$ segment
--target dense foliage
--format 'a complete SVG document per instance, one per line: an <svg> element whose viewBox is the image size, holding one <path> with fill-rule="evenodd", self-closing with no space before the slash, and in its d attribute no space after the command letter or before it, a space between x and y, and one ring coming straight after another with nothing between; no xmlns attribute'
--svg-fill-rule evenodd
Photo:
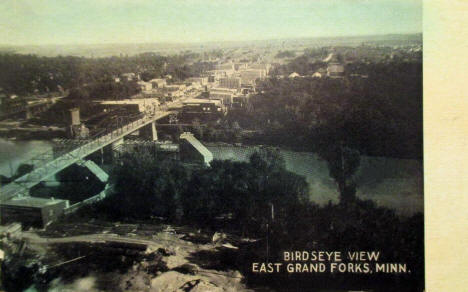
<svg viewBox="0 0 468 292"><path fill-rule="evenodd" d="M306 49L303 54L291 60L285 64L279 66L275 66L270 73L271 76L276 76L280 75L287 76L292 73L295 72L303 76L307 75L311 75L321 68L327 65L322 61L328 55L329 51L327 48L315 48L313 49ZM279 53L288 53L286 51ZM289 57L295 57L293 56L286 56Z"/></svg>
<svg viewBox="0 0 468 292"><path fill-rule="evenodd" d="M362 64L359 71L369 72L368 78L355 78L349 77L341 79L321 78L268 79L260 85L259 93L251 98L251 110L249 115L232 113L230 119L238 120L242 128L257 129L265 133L263 142L278 143L299 146L315 151L335 145L341 141L364 154L383 156L410 157L417 158L422 157L422 74L421 63L392 63L388 64Z"/></svg>
<svg viewBox="0 0 468 292"><path fill-rule="evenodd" d="M149 154L144 152L136 155L132 155L128 154L121 157L120 164L115 169L111 177L115 184L115 188L116 194L112 196L108 205L111 216L115 218L128 218L147 219L156 216L161 216L170 219L175 218L177 214L177 200L180 200L180 195L185 191L188 174L184 166L175 161L169 160L159 161Z"/></svg>
<svg viewBox="0 0 468 292"><path fill-rule="evenodd" d="M24 175L30 172L34 169L34 165L30 164L20 164L14 174L10 175L12 176L10 177L4 175L0 175L0 186L4 184L7 184Z"/></svg>
<svg viewBox="0 0 468 292"><path fill-rule="evenodd" d="M124 73L133 73L140 74L142 79L147 81L153 78L159 78L166 75L171 75L174 80L183 80L188 77L195 76L200 72L212 65L209 63L192 60L201 56L187 51L178 55L164 57L154 53L144 53L133 56L117 56L97 58L89 58L70 56L44 57L33 55L27 55L8 53L0 54L0 87L8 94L26 95L66 90L84 86L93 86L101 83L105 84Z"/></svg>
<svg viewBox="0 0 468 292"><path fill-rule="evenodd" d="M137 94L142 91L138 85L137 85L136 81L122 81L118 83L111 81L96 83L72 89L69 94L67 98L73 99L77 99L88 102L94 99L114 99L116 100L125 99Z"/></svg>
<svg viewBox="0 0 468 292"><path fill-rule="evenodd" d="M341 203L336 205L331 204L321 207L310 204L299 205L289 210L285 217L277 218L270 226L269 230L264 229L263 239L252 252L244 267L247 272L251 267L249 263L259 261L283 262L283 251L341 251L344 255L348 251L380 251L379 263L406 263L411 273L394 274L326 273L304 273L292 274L284 273L267 275L263 274L250 274L249 282L253 284L271 285L273 287L282 287L286 290L302 291L307 288L316 287L338 288L347 287L354 290L373 289L377 291L422 291L424 286L424 219L421 213L408 218L400 218L391 210L382 207L378 207L371 201L356 200L345 204ZM268 235L269 241L269 254L265 253L265 239Z"/></svg>
<svg viewBox="0 0 468 292"><path fill-rule="evenodd" d="M285 50L287 51L280 51L274 56L277 58L292 58L296 56L295 52L293 51L289 51Z"/></svg>
<svg viewBox="0 0 468 292"><path fill-rule="evenodd" d="M267 219L272 205L281 210L290 204L297 204L306 200L308 192L308 187L304 178L286 170L284 162L277 152L268 150L252 155L250 162L213 161L210 167L190 169L176 161L170 160L157 161L154 157L145 153L123 155L113 174L116 194L111 197L108 202L104 204L106 208L110 208L107 213L116 218L128 218L147 219L153 217L163 217L170 220L175 219L186 220L209 227L220 218L230 218L231 223L235 222L236 226L245 232L257 230Z"/></svg>
<svg viewBox="0 0 468 292"><path fill-rule="evenodd" d="M186 218L207 225L215 223L217 218L229 218L242 233L258 232L258 228L268 222L273 208L278 213L285 212L290 205L298 204L307 200L308 186L304 178L286 170L284 162L277 152L266 150L265 151L253 154L248 162L214 161L209 168L199 170L194 172L188 184L188 188L183 197L182 204Z"/></svg>
<svg viewBox="0 0 468 292"><path fill-rule="evenodd" d="M250 162L213 161L210 167L190 168L170 160L156 160L147 154L132 154L124 157L112 176L115 181L116 194L92 207L94 213L117 219L148 219L161 216L171 222L177 221L216 230L223 230L258 239L256 243L250 244L232 263L246 272L249 283L279 286L287 278L296 277L296 281L286 281L295 285L330 287L337 286L374 287L386 283L391 287L399 286L405 291L415 291L423 286L424 261L423 252L423 217L420 213L408 218L398 217L393 210L376 206L372 201L363 201L356 198L343 200L338 204L316 205L307 200L308 187L304 178L285 170L284 162L277 152L268 150L251 155ZM305 277L285 273L259 277L251 274L251 263L261 261L282 262L282 252L286 250L320 250L335 251L376 250L381 252L381 262L392 262L406 263L413 273L396 275L384 274L371 277L357 274L320 274Z"/></svg>

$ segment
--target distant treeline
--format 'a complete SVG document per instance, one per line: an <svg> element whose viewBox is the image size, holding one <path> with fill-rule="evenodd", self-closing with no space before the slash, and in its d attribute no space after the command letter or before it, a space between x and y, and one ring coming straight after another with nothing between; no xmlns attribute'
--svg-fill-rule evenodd
<svg viewBox="0 0 468 292"><path fill-rule="evenodd" d="M292 58L296 56L295 52L293 51L289 51L285 50L287 51L280 51L274 56L277 58Z"/></svg>
<svg viewBox="0 0 468 292"><path fill-rule="evenodd" d="M286 76L294 72L302 76L312 75L318 71L325 74L328 62L338 62L346 66L345 75L358 74L369 74L373 72L366 66L370 64L382 64L407 62L408 63L422 63L422 51L412 51L406 48L395 49L391 47L377 47L365 46L351 47L343 46L341 47L325 47L305 49L303 54L291 60L285 64L275 66L271 71L270 75L275 76L281 75ZM280 51L277 56L279 58L286 54L287 51L282 52Z"/></svg>
<svg viewBox="0 0 468 292"><path fill-rule="evenodd" d="M108 83L123 73L138 73L145 81L170 74L175 81L198 75L205 70L211 69L214 65L209 62L201 62L199 54L185 52L179 55L169 56L162 56L155 53L145 53L128 57L117 57L89 58L70 56L44 57L33 55L27 55L8 53L0 54L0 86L7 94L26 95L64 90L100 83Z"/></svg>
<svg viewBox="0 0 468 292"><path fill-rule="evenodd" d="M113 81L107 81L103 82L95 83L89 85L78 87L73 88L69 93L68 98L75 100L80 100L84 102L88 102L97 99L106 99L119 100L128 98L141 92L141 89L138 85L136 81L127 81L125 79L117 83Z"/></svg>
<svg viewBox="0 0 468 292"><path fill-rule="evenodd" d="M301 75L311 75L321 68L323 68L327 65L322 61L329 53L329 49L325 48L316 48L314 49L306 49L303 54L291 60L287 63L282 65L277 65L271 70L270 75L275 76L282 75L287 76L292 73L295 72ZM284 52L279 52L276 58L284 58L286 57L290 58L295 57L295 53L294 55L289 54L287 50Z"/></svg>

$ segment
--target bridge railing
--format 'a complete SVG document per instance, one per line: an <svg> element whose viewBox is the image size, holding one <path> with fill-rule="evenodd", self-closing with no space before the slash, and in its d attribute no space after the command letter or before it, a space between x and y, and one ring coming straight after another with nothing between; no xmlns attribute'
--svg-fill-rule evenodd
<svg viewBox="0 0 468 292"><path fill-rule="evenodd" d="M142 124L143 124L154 118L156 112L153 116L145 115L138 119L122 125L113 124L109 127L115 129L108 132L99 132L92 136L85 139L79 139L69 140L58 142L62 143L62 147L55 147L36 155L28 160L36 169L44 166L48 163L55 160L72 151L78 149L88 149L98 143L105 143L114 137L122 135L127 132L132 131ZM159 109L160 112L168 110L168 105L162 105Z"/></svg>
<svg viewBox="0 0 468 292"><path fill-rule="evenodd" d="M137 120L123 125L118 128L110 132L99 133L93 137L86 139L81 139L65 141L61 141L61 147L55 147L55 149L50 149L34 156L25 162L27 164L31 164L34 168L33 170L21 177L21 181L30 181L41 178L43 176L51 169L59 167L63 163L72 159L80 158L87 154L94 149L101 147L118 137L126 134L137 129L140 126L152 119L145 116Z"/></svg>
<svg viewBox="0 0 468 292"><path fill-rule="evenodd" d="M82 158L87 155L121 137L138 129L143 125L155 120L163 115L168 113L168 106L163 106L155 113L148 115L143 115L139 119L120 125L112 130L98 133L91 138L65 143L65 147L54 153L54 149L46 151L28 160L33 162L34 169L28 173L16 179L10 183L4 186L0 192L0 201L22 193L26 193L30 188L48 176L68 166L77 160Z"/></svg>
<svg viewBox="0 0 468 292"><path fill-rule="evenodd" d="M45 166L48 163L54 160L58 159L62 156L74 150L81 149L86 150L92 147L96 146L97 143L104 143L115 137L123 134L134 129L139 125L140 125L148 120L145 116L137 120L123 125L119 125L117 129L110 132L101 132L97 133L91 137L84 139L76 139L72 140L60 141L58 145L52 149L42 152L34 156L25 162L32 162L28 164L33 165L35 169ZM116 128L114 124L112 128Z"/></svg>

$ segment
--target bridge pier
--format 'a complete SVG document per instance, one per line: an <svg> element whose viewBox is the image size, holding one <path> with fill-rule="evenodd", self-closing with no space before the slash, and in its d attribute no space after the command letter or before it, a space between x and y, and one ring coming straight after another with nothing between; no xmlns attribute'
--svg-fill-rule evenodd
<svg viewBox="0 0 468 292"><path fill-rule="evenodd" d="M139 136L144 139L148 139L152 141L157 141L158 139L158 135L156 126L156 122L151 122L151 123L140 129Z"/></svg>
<svg viewBox="0 0 468 292"><path fill-rule="evenodd" d="M109 133L107 133L98 138L87 140L77 140L77 145L72 145L65 143L59 147L54 147L53 151L41 155L30 160L34 161L39 160L44 162L29 172L17 178L12 182L2 186L2 190L0 193L0 202L6 201L23 194L25 189L29 189L34 186L80 160L87 157L95 161L99 161L99 157L95 157L99 154L101 147L105 155L107 149L111 150L124 141L122 137L146 128L149 135L153 141L157 139L157 131L155 121L163 118L172 113L167 108L163 108L150 117L144 117ZM79 126L80 123L76 113L72 110L71 117L71 125ZM111 160L115 153L110 152L112 155ZM112 145L109 149L107 145ZM96 153L96 155L91 154Z"/></svg>
<svg viewBox="0 0 468 292"><path fill-rule="evenodd" d="M119 145L123 144L124 143L124 139L122 138L102 148L101 153L102 157L101 162L102 160L102 164L107 163L111 163L114 159L116 155L114 154L119 151L118 149Z"/></svg>
<svg viewBox="0 0 468 292"><path fill-rule="evenodd" d="M156 126L156 122L152 122L151 124L152 134L152 141L156 141L158 140L158 136Z"/></svg>
<svg viewBox="0 0 468 292"><path fill-rule="evenodd" d="M101 182L106 183L108 182L109 175L101 168L95 163L91 160L83 160L85 159L78 161L78 164L85 167L95 175Z"/></svg>

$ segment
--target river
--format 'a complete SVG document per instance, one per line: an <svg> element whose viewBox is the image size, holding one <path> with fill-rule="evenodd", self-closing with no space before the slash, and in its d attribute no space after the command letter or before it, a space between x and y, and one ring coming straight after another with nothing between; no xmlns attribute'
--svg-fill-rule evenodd
<svg viewBox="0 0 468 292"><path fill-rule="evenodd" d="M9 177L13 175L18 167L22 163L28 163L28 160L40 154L52 149L52 145L51 142L39 140L40 141L19 141L11 140L0 138L0 175L4 175Z"/></svg>
<svg viewBox="0 0 468 292"><path fill-rule="evenodd" d="M395 210L399 215L411 215L417 212L422 212L424 207L423 200L423 180L422 161L410 159L400 159L362 156L360 167L356 175L356 180L358 187L357 194L358 198L374 200L378 206L385 206ZM308 152L297 152L283 149L279 151L285 160L287 169L305 177L309 185L310 199L319 204L325 204L329 201L338 202L338 192L334 181L329 177L326 163L318 158L316 154ZM0 174L10 176L14 173L19 165L26 162L31 158L39 154L50 150L52 146L51 142L43 141L16 141L0 139ZM250 155L255 151L256 147L250 146L217 146L206 146L212 152L215 159L229 159L239 161L247 161Z"/></svg>
<svg viewBox="0 0 468 292"><path fill-rule="evenodd" d="M422 161L411 159L402 159L362 156L359 169L356 174L357 194L359 198L372 200L379 206L384 206L395 210L398 214L407 216L419 212L423 212L424 207L423 198L423 174ZM299 152L281 149L280 152L284 159L288 170L305 177L309 185L309 194L312 201L322 205L329 201L338 202L339 194L334 180L330 178L326 162L318 158L316 154L308 152ZM243 161L247 161L250 155L255 152L255 147L247 146L207 146L213 154L214 159Z"/></svg>

